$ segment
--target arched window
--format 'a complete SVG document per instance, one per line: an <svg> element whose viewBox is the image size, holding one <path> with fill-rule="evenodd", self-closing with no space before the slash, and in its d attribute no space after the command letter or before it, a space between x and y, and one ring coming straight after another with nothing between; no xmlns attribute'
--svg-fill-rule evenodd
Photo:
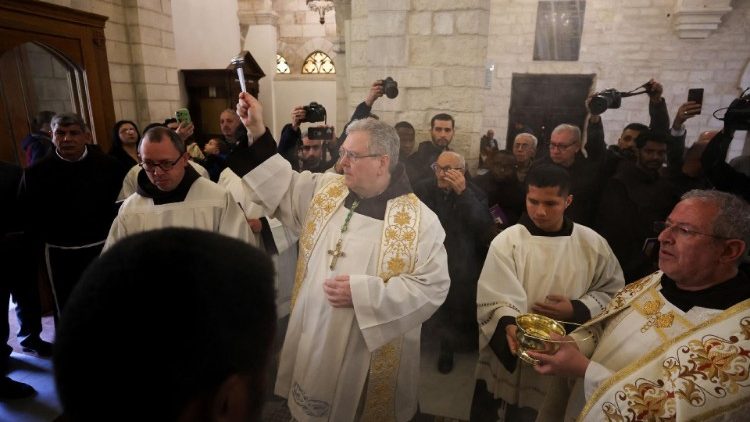
<svg viewBox="0 0 750 422"><path fill-rule="evenodd" d="M288 74L290 73L290 69L288 65L287 60L282 56L278 54L276 56L276 73L279 74Z"/></svg>
<svg viewBox="0 0 750 422"><path fill-rule="evenodd" d="M305 60L302 70L302 74L335 74L335 65L328 55L321 51L317 50L310 54Z"/></svg>

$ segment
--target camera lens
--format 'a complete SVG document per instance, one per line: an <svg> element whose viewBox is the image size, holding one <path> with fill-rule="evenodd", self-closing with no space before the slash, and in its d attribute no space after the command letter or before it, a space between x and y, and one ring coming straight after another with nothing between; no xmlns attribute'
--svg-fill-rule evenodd
<svg viewBox="0 0 750 422"><path fill-rule="evenodd" d="M383 82L383 89L385 94L388 98L392 99L397 97L399 92L398 90L398 86L397 82L390 77L386 77Z"/></svg>

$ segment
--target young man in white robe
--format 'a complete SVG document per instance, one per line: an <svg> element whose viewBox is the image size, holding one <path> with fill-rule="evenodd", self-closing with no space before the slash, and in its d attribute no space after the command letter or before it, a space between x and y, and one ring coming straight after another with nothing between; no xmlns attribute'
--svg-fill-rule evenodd
<svg viewBox="0 0 750 422"><path fill-rule="evenodd" d="M750 238L750 206L740 198L725 192L693 190L685 194L664 223L659 224L659 271L629 285L617 294L605 311L571 334L576 343L566 343L553 355L532 354L542 362L535 369L542 374L556 374L573 378L559 385L558 393L575 383L569 401L564 393L547 401L544 412L559 419L564 413L566 421L579 420L745 420L750 411L750 280L739 264L746 251L746 239ZM579 341L592 335L594 341Z"/></svg>
<svg viewBox="0 0 750 422"><path fill-rule="evenodd" d="M531 365L517 360L516 317L525 313L538 313L563 322L582 323L602 311L615 293L624 286L623 274L616 258L605 240L591 229L573 222L564 216L565 210L574 199L569 193L570 177L565 169L552 163L535 167L527 175L526 212L517 224L506 229L493 240L478 282L477 313L480 328L479 341L480 354L477 366L477 381L471 416L472 421L495 421L505 413L502 409L507 408L506 421L534 421L549 388L550 380L535 373Z"/></svg>
<svg viewBox="0 0 750 422"><path fill-rule="evenodd" d="M430 317L446 298L449 282L443 230L437 216L413 195L403 167L398 164L399 139L394 127L373 119L358 120L350 125L340 151L343 174L294 172L287 160L275 153L276 145L263 122L260 102L242 92L237 108L238 114L254 139L244 163L257 163L242 174L250 196L287 227L300 233L299 255L289 324L282 351L275 392L286 398L293 417L298 421L408 421L416 414L421 324Z"/></svg>
<svg viewBox="0 0 750 422"><path fill-rule="evenodd" d="M181 138L167 127L154 127L145 133L139 147L142 169L137 178L137 191L124 201L110 229L104 248L106 250L119 240L130 235L146 231L170 227L182 227L206 230L230 236L254 245L256 241L252 234L248 223L240 207L226 190L200 175L189 163L189 155Z"/></svg>

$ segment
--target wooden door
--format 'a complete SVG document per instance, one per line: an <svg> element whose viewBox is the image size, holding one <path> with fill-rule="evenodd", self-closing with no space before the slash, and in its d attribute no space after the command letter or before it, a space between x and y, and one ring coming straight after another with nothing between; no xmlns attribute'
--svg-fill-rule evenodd
<svg viewBox="0 0 750 422"><path fill-rule="evenodd" d="M511 101L508 126L508 137L510 135L514 122L521 122L532 129L539 142L537 156L548 153L547 148L551 132L558 124L565 123L576 125L583 131L583 126L587 113L585 106L585 101L591 89L595 75L518 74L514 73L512 78ZM509 138L506 145L511 145L513 140Z"/></svg>

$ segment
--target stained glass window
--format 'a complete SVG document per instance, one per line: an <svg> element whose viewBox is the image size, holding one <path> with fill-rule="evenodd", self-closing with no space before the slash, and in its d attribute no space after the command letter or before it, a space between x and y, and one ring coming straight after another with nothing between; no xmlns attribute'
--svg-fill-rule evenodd
<svg viewBox="0 0 750 422"><path fill-rule="evenodd" d="M305 60L302 70L302 74L335 74L335 66L331 58L326 54L318 50L310 54Z"/></svg>

